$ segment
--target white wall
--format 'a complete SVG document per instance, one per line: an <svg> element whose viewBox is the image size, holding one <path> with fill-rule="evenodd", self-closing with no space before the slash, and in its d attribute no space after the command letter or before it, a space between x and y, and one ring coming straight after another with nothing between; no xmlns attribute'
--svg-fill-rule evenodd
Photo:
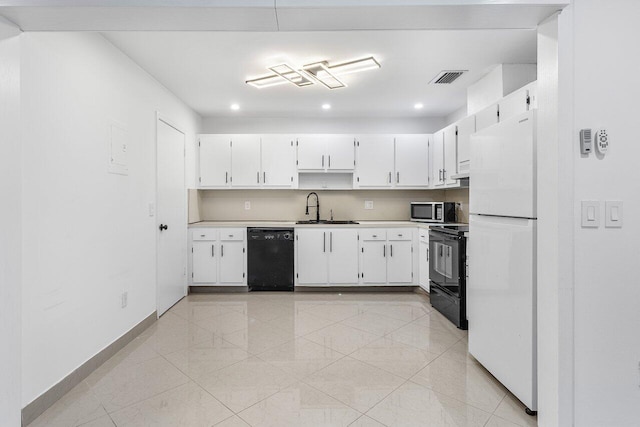
<svg viewBox="0 0 640 427"><path fill-rule="evenodd" d="M21 418L20 384L21 356L20 346L21 326L20 300L21 296L21 173L22 162L20 140L20 42L17 28L0 18L0 220L0 426L19 426Z"/></svg>
<svg viewBox="0 0 640 427"><path fill-rule="evenodd" d="M432 133L439 130L445 126L445 118L428 118L424 117L412 118L346 118L342 119L336 118L252 118L244 117L224 118L211 117L203 119L203 133L360 133L364 134L373 133Z"/></svg>
<svg viewBox="0 0 640 427"><path fill-rule="evenodd" d="M640 402L640 288L637 269L639 258L637 248L640 237L640 183L636 172L640 149L636 127L640 92L640 57L638 53L640 2L633 0L575 0L565 12L571 18L561 22L561 27L570 28L574 54L562 57L561 68L572 70L560 77L560 87L567 86L573 88L572 102L560 102L560 109L572 111L574 117L561 122L561 136L566 132L568 137L559 143L571 145L571 155L560 154L561 163L574 164L573 183L573 225L575 260L560 254L560 262L572 262L575 280L574 318L575 324L575 426L637 426L640 421L637 408ZM624 227L620 229L585 229L580 227L580 204L581 200L620 200L624 202ZM585 158L579 154L578 133L581 128L597 128L606 127L612 140L609 152L604 158L592 154ZM562 238L572 231L559 229ZM571 180L564 185L572 186Z"/></svg>
<svg viewBox="0 0 640 427"><path fill-rule="evenodd" d="M97 33L24 33L22 37L22 121L24 166L23 173L23 376L22 405L26 405L153 312L156 308L155 218L148 216L148 203L155 200L155 156L156 110L183 128L192 144L200 128L200 118L123 54ZM107 174L107 147L108 125L114 121L126 127L129 137L129 176ZM128 291L128 308L120 309L120 294Z"/></svg>

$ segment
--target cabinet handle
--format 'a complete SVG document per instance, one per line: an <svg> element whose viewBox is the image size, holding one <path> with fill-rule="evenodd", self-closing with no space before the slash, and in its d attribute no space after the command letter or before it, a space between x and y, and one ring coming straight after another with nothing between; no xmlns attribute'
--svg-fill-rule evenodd
<svg viewBox="0 0 640 427"><path fill-rule="evenodd" d="M383 245L383 257L386 257L386 245L387 244Z"/></svg>
<svg viewBox="0 0 640 427"><path fill-rule="evenodd" d="M228 183L228 172L225 172L225 183Z"/></svg>
<svg viewBox="0 0 640 427"><path fill-rule="evenodd" d="M391 243L390 248L390 256L393 257L393 246Z"/></svg>
<svg viewBox="0 0 640 427"><path fill-rule="evenodd" d="M266 183L266 172L263 172L263 183Z"/></svg>
<svg viewBox="0 0 640 427"><path fill-rule="evenodd" d="M326 252L326 232L323 232L323 253Z"/></svg>
<svg viewBox="0 0 640 427"><path fill-rule="evenodd" d="M428 263L429 261L429 249L427 246L426 250L427 249L426 255L427 261Z"/></svg>
<svg viewBox="0 0 640 427"><path fill-rule="evenodd" d="M332 252L332 232L330 232L330 252Z"/></svg>
<svg viewBox="0 0 640 427"><path fill-rule="evenodd" d="M261 182L259 180L259 170L257 173L257 183Z"/></svg>
<svg viewBox="0 0 640 427"><path fill-rule="evenodd" d="M225 246L221 245L221 257L225 256L224 255L224 247Z"/></svg>
<svg viewBox="0 0 640 427"><path fill-rule="evenodd" d="M212 243L211 248L211 256L214 257L215 255L214 249L214 245Z"/></svg>
<svg viewBox="0 0 640 427"><path fill-rule="evenodd" d="M442 173L443 177L442 180L445 181L446 179L446 170L444 169L443 168Z"/></svg>
<svg viewBox="0 0 640 427"><path fill-rule="evenodd" d="M324 160L325 156L323 154L322 156L322 166L324 169Z"/></svg>
<svg viewBox="0 0 640 427"><path fill-rule="evenodd" d="M329 155L328 158L328 167L331 168L331 155Z"/></svg>
<svg viewBox="0 0 640 427"><path fill-rule="evenodd" d="M397 172L397 183L399 183L399 172Z"/></svg>
<svg viewBox="0 0 640 427"><path fill-rule="evenodd" d="M377 238L377 235L372 235L373 238Z"/></svg>
<svg viewBox="0 0 640 427"><path fill-rule="evenodd" d="M392 175L392 174L390 171L389 174L388 180L390 180L387 182L391 183Z"/></svg>

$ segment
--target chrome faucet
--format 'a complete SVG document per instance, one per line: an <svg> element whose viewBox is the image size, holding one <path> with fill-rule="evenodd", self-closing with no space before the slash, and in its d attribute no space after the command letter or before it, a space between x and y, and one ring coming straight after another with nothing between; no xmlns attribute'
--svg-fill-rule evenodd
<svg viewBox="0 0 640 427"><path fill-rule="evenodd" d="M311 195L315 195L316 201L316 222L320 222L319 207L319 198L317 193L315 192L310 192L307 196L306 202L306 206L305 215L309 215L309 198Z"/></svg>

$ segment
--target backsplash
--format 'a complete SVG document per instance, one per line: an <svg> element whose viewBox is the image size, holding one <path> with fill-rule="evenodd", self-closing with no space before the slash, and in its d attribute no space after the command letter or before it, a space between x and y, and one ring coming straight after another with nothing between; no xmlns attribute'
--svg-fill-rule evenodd
<svg viewBox="0 0 640 427"><path fill-rule="evenodd" d="M305 216L305 207L308 190L189 190L189 222L195 222L199 220L224 221L234 220L239 221L282 220L291 221L315 218L315 197L310 198L309 217ZM460 222L468 222L468 189L442 191L424 190L381 190L317 191L320 201L320 218L329 219L331 209L335 220L410 220L410 201L454 201L461 204L458 213ZM365 201L373 201L373 209L364 209ZM250 210L245 210L245 202L250 202Z"/></svg>

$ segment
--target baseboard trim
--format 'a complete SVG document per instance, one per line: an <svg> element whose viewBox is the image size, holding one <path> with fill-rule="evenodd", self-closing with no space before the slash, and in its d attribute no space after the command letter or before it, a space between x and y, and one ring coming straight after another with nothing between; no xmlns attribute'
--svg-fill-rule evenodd
<svg viewBox="0 0 640 427"><path fill-rule="evenodd" d="M363 292L369 293L378 292L411 292L415 291L416 286L341 286L320 286L316 287L312 286L295 286L295 292L325 292L329 293L340 292L350 292L354 293Z"/></svg>
<svg viewBox="0 0 640 427"><path fill-rule="evenodd" d="M189 294L195 294L218 293L248 293L248 286L189 286Z"/></svg>
<svg viewBox="0 0 640 427"><path fill-rule="evenodd" d="M22 409L22 426L26 426L32 422L74 387L82 381L97 368L124 347L157 320L157 312L155 311L148 316L116 340L87 361Z"/></svg>

